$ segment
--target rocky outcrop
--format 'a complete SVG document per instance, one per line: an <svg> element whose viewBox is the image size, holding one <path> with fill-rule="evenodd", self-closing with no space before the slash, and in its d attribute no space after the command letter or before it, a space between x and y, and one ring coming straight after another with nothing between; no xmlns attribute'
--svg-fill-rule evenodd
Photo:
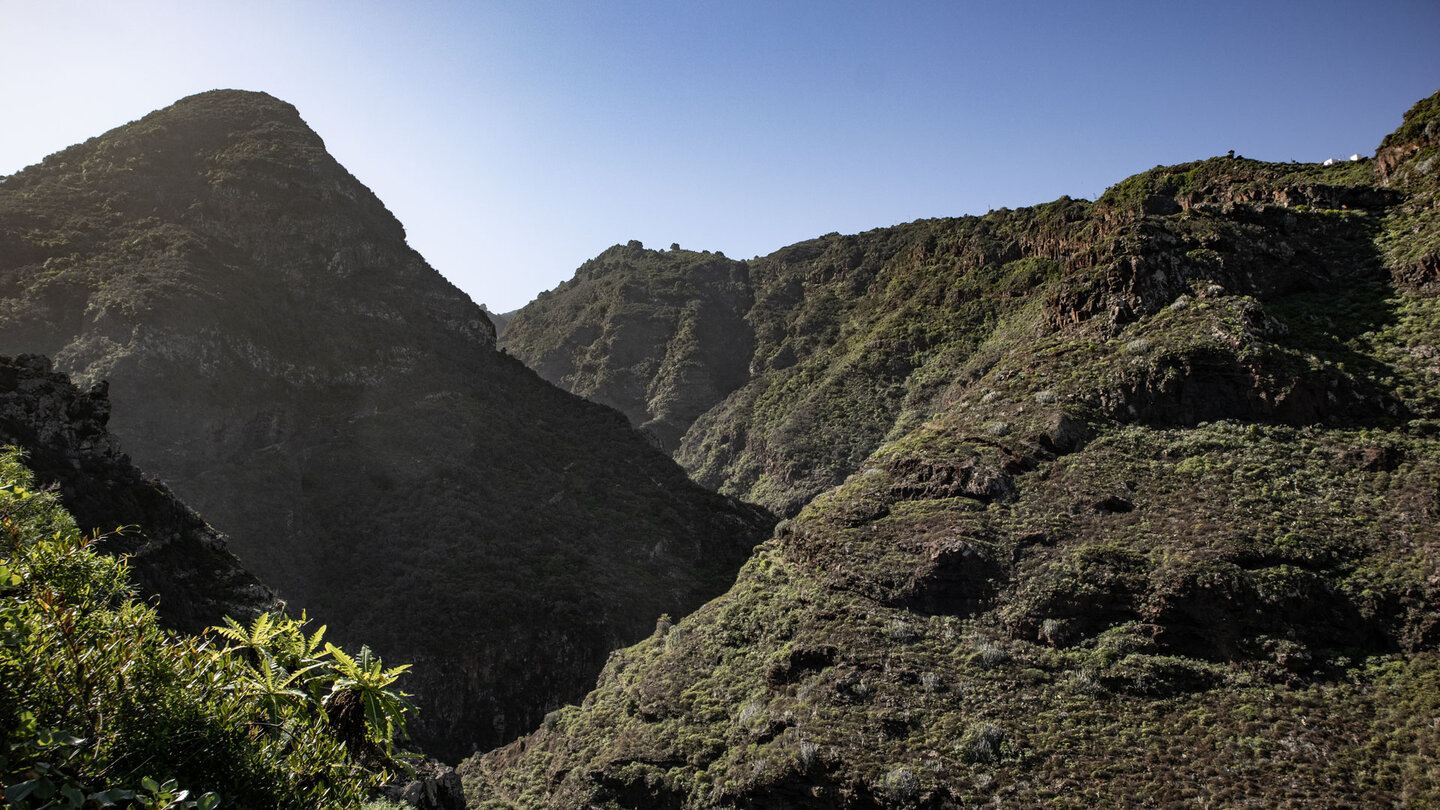
<svg viewBox="0 0 1440 810"><path fill-rule="evenodd" d="M494 330L485 313L406 245L404 230L376 197L333 159L293 107L263 94L220 90L193 97L55 155L0 184L0 351L47 353L83 387L107 380L115 414L109 426L133 456L225 532L240 559L291 605L326 623L339 644L372 646L389 664L416 663L405 684L422 708L413 728L429 753L451 759L511 739L563 702L582 696L612 648L645 636L660 613L683 614L724 589L754 543L768 534L768 515L699 488L616 412L564 393L494 348Z"/></svg>
<svg viewBox="0 0 1440 810"><path fill-rule="evenodd" d="M1378 180L1385 185L1404 185L1427 174L1434 174L1425 167L1406 167L1419 153L1440 145L1440 91L1428 98L1420 100L1407 111L1400 127L1382 140L1376 155L1376 171ZM1401 168L1412 169L1402 173Z"/></svg>
<svg viewBox="0 0 1440 810"><path fill-rule="evenodd" d="M430 760L421 763L415 767L412 779L388 786L382 791L390 801L401 803L419 810L466 810L467 806L460 776L451 768Z"/></svg>
<svg viewBox="0 0 1440 810"><path fill-rule="evenodd" d="M232 616L242 621L279 605L273 593L255 579L229 550L226 538L175 497L164 483L139 471L106 428L111 409L104 383L80 393L65 375L52 372L49 359L33 354L14 358L0 357L0 445L20 447L39 484L55 487L82 530L102 534L102 548L111 553L128 556L130 571L143 596L157 606L162 622L176 630L195 634Z"/></svg>

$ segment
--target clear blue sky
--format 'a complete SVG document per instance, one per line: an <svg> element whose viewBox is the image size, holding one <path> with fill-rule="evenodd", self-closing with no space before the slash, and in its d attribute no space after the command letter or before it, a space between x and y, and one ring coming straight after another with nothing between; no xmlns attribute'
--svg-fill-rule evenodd
<svg viewBox="0 0 1440 810"><path fill-rule="evenodd" d="M1370 153L1412 103L1440 88L1440 1L1402 2L825 2L673 0L586 2L278 2L0 0L0 175L196 92L222 87L262 90L295 104L341 162L378 194L405 225L412 245L472 298L500 312L519 307L609 245L637 238L652 247L710 249L743 259L830 231L855 232L920 218L978 213L1070 196L1090 198L1138 170L1227 152L1264 159L1312 161Z"/></svg>

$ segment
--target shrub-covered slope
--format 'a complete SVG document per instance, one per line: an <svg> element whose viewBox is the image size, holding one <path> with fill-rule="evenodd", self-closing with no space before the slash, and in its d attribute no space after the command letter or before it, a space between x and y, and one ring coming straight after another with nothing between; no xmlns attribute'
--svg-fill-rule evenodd
<svg viewBox="0 0 1440 810"><path fill-rule="evenodd" d="M532 736L462 766L473 804L527 807L761 807L1432 806L1440 797L1440 319L1435 289L1435 134L1412 124L1440 108L1440 94L1417 105L1377 160L1335 167L1267 164L1228 158L1153 170L1119 184L1093 205L1071 202L947 223L924 223L797 246L786 263L814 268L828 250L906 239L857 295L825 297L825 286L857 277L864 262L796 290L796 309L814 295L840 311L828 345L852 347L854 363L886 350L880 336L943 334L977 298L990 326L953 328L946 340L908 342L911 369L873 423L876 449L777 531L726 595L614 657L584 703L553 713ZM988 254L986 238L1025 220L1034 237ZM844 374L816 378L795 395L808 397ZM857 406L837 397L832 419Z"/></svg>
<svg viewBox="0 0 1440 810"><path fill-rule="evenodd" d="M646 250L638 241L616 246L582 265L573 280L541 295L507 323L501 344L546 379L574 393L617 408L670 452L696 418L746 381L753 342L743 318L752 305L746 264L717 255L673 248L668 252Z"/></svg>
<svg viewBox="0 0 1440 810"><path fill-rule="evenodd" d="M514 737L591 684L611 648L645 636L660 613L686 612L722 590L770 523L763 514L700 489L612 410L566 395L496 350L485 313L408 248L402 228L373 194L338 165L292 107L260 93L218 91L198 95L50 157L0 183L0 351L46 353L83 386L107 379L116 411L110 427L134 457L226 533L244 564L296 608L325 616L336 639L368 642L390 662L418 664L410 686L422 711L413 727L432 753L455 757Z"/></svg>
<svg viewBox="0 0 1440 810"><path fill-rule="evenodd" d="M885 440L898 438L939 409L958 368L971 375L991 361L984 346L994 330L1022 309L1058 328L1057 318L1101 318L1113 330L1186 292L1194 278L1210 279L1232 293L1282 294L1344 281L1374 259L1377 236L1401 283L1421 284L1435 275L1433 232L1395 240L1426 222L1402 213L1390 166L1428 136L1419 111L1392 140L1414 129L1417 138L1384 146L1377 160L1327 166L1220 158L1147 172L1113 188L1097 203L1063 199L1050 204L978 217L926 220L849 236L834 234L791 246L749 263L744 335L708 349L712 357L738 351L731 364L749 369L748 380L688 425L674 456L702 483L790 515L816 494L840 482ZM604 340L568 346L558 324L594 332L595 317L554 318L555 302L603 301L608 333L636 328L661 282L624 264L597 260L560 288L519 311L516 322L529 322L529 332L507 337L509 350L543 368L615 366ZM623 364L637 369L658 367L663 350L640 356L627 344ZM1421 158L1394 170L1433 184L1434 169ZM580 394L595 396L576 375L552 374L552 379ZM673 332L654 335L651 344L662 348ZM1046 306L1038 300L1044 294L1058 296Z"/></svg>

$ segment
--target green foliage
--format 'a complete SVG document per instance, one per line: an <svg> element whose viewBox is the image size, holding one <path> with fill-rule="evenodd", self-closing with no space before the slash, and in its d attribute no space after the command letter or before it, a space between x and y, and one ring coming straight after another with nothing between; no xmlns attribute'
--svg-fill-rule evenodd
<svg viewBox="0 0 1440 810"><path fill-rule="evenodd" d="M1440 91L1417 102L1405 113L1401 126L1382 141L1381 148L1394 147L1440 140Z"/></svg>
<svg viewBox="0 0 1440 810"><path fill-rule="evenodd" d="M334 645L326 643L325 650L333 660L334 681L326 701L332 720L342 717L346 707L358 704L361 708L365 726L365 735L370 741L383 745L387 757L392 753L391 742L404 734L406 714L414 708L405 694L389 688L410 666L404 665L385 670L367 645L362 647L359 656L352 658Z"/></svg>
<svg viewBox="0 0 1440 810"><path fill-rule="evenodd" d="M676 465L609 408L576 401L490 345L489 325L477 306L423 261L380 200L338 164L292 106L260 93L217 91L200 94L54 155L0 183L0 344L48 355L82 387L106 379L127 450L150 473L187 482L187 501L230 534L229 545L256 577L279 592L296 594L329 625L327 638L352 651L365 641L386 657L425 657L431 664L404 677L426 711L409 723L410 733L433 755L453 759L514 737L560 702L584 695L614 644L644 637L660 612L685 613L722 591L771 523L764 514L697 488ZM738 326L740 314L724 306L745 266L716 255L680 250L658 263L655 307L655 322L635 307L615 311L617 346L646 345L652 323L683 325L672 351L647 366L659 382L631 389L666 414L698 406L726 383L709 372L698 338ZM607 256L645 270L647 252L636 243ZM692 309L685 276L714 294ZM510 650L512 663L491 666L496 649ZM323 437L297 425L329 425Z"/></svg>
<svg viewBox="0 0 1440 810"><path fill-rule="evenodd" d="M173 778L161 783L147 776L140 779L137 788L111 788L90 793L75 774L87 754L87 741L56 729L40 728L32 712L21 712L16 727L5 740L4 754L0 754L0 772L6 779L4 790L6 806L18 810L79 810L100 807L128 806L157 810L210 810L220 804L220 797L214 793L205 793L192 798L189 790L180 788ZM13 781L9 777L19 771L23 780Z"/></svg>
<svg viewBox="0 0 1440 810"><path fill-rule="evenodd" d="M271 727L288 728L296 724L322 724L357 760L376 766L396 767L393 744L405 735L406 718L415 708L406 694L391 687L410 666L406 665L385 669L367 645L354 658L333 644L323 641L326 626L306 634L307 618L294 619L279 613L265 613L256 617L248 628L228 616L225 626L212 628L213 633L232 644L217 654L241 659L246 665L233 689L262 708Z"/></svg>
<svg viewBox="0 0 1440 810"><path fill-rule="evenodd" d="M0 461L0 619L0 780L9 806L17 808L123 806L151 808L298 808L355 806L384 773L395 736L402 731L407 702L391 685L404 667L384 670L364 652L365 668L333 646L318 650L324 630L303 634L304 620L262 614L247 629L231 619L217 634L238 644L222 649L159 629L154 611L135 598L124 561L99 552L94 538L81 535L52 492L35 491L19 454L12 449ZM323 709L337 697L364 689L377 709L376 720L358 739L344 739Z"/></svg>
<svg viewBox="0 0 1440 810"><path fill-rule="evenodd" d="M1222 158L1152 171L1118 185L1104 200L811 239L753 263L756 377L692 427L679 456L703 477L783 505L810 499L746 565L730 592L655 637L614 655L591 696L521 742L461 765L471 802L555 807L906 806L1431 806L1439 802L1440 536L1439 322L1430 249L1435 208L1429 201L1374 184L1378 159L1326 167Z"/></svg>

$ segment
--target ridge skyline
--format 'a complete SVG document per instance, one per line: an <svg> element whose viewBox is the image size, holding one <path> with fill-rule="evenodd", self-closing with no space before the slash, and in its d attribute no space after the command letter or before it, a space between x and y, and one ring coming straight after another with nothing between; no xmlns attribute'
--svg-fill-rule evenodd
<svg viewBox="0 0 1440 810"><path fill-rule="evenodd" d="M0 173L16 172L54 150L211 87L261 90L295 105L335 155L406 224L412 245L451 282L496 313L518 309L610 245L636 240L654 248L676 243L744 259L829 232L852 233L926 218L969 215L1072 197L1092 200L1117 176L1234 151L1258 159L1315 161L1364 153L1395 124L1393 113L1431 91L1440 65L1425 32L1440 29L1440 11L1426 4L1390 2L1365 11L1384 25L1343 25L1356 12L1343 2L1314 6L1303 19L1280 9L1221 6L1197 10L1043 5L1027 12L950 10L919 5L899 13L848 5L819 13L743 4L723 9L580 8L369 10L339 16L329 3L285 11L267 4L220 12L161 1L99 12L64 2L5 10L17 46L0 55L0 68L33 79L0 89L10 119L26 122L0 142ZM43 32L66 30L63 59Z"/></svg>

